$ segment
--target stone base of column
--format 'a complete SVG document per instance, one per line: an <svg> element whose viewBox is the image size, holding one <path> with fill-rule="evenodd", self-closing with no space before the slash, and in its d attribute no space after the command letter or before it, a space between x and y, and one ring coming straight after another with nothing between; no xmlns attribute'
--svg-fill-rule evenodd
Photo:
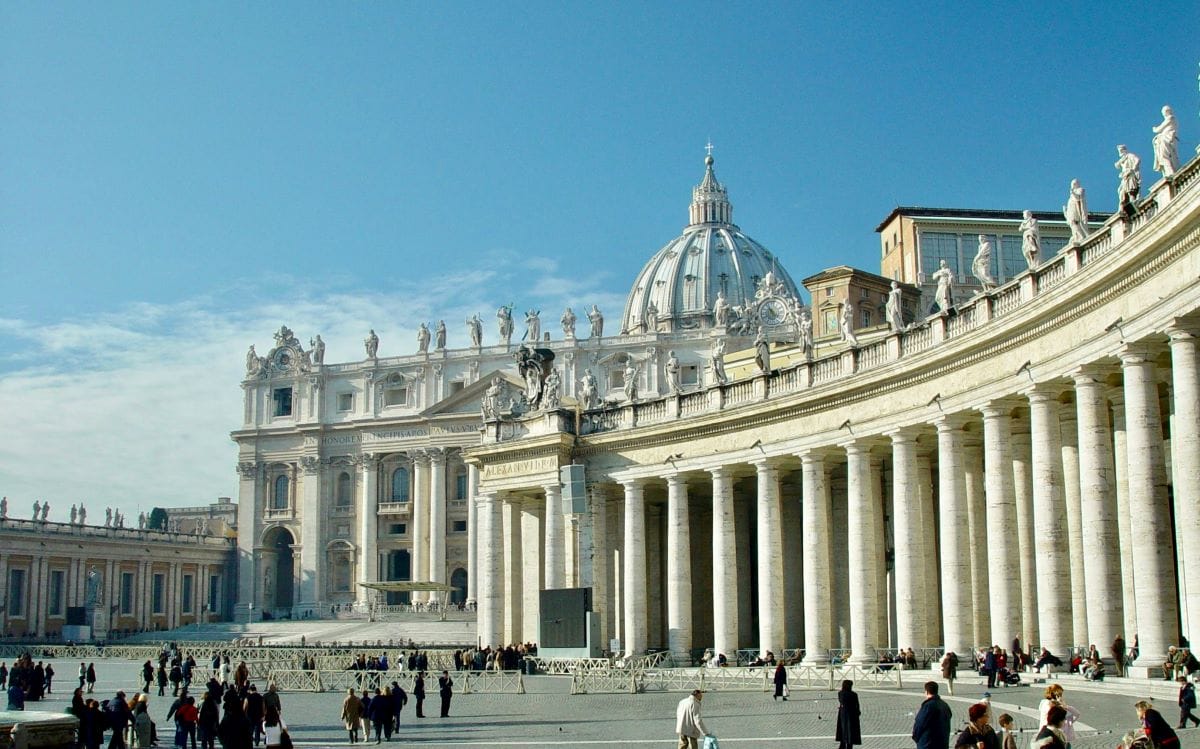
<svg viewBox="0 0 1200 749"><path fill-rule="evenodd" d="M858 665L874 663L878 662L878 654L873 650L860 654L853 652L847 660L847 664L854 665Z"/></svg>
<svg viewBox="0 0 1200 749"><path fill-rule="evenodd" d="M1135 679L1142 679L1159 680L1168 685L1174 684L1174 682L1167 682L1163 677L1163 671L1161 663L1153 665L1126 665L1126 676ZM1165 656L1162 660L1165 660Z"/></svg>
<svg viewBox="0 0 1200 749"><path fill-rule="evenodd" d="M814 654L810 654L806 653L801 662L801 665L810 666L820 666L829 665L830 661L829 653Z"/></svg>

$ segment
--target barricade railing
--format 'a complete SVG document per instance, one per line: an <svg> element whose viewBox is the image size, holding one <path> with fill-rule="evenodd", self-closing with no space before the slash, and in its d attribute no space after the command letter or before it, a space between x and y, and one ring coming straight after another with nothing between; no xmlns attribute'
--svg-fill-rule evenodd
<svg viewBox="0 0 1200 749"><path fill-rule="evenodd" d="M697 689L712 691L770 691L774 689L774 666L756 667L644 669L577 672L572 675L571 694L604 693L685 692ZM871 686L903 688L902 670L893 664L877 664L872 663L831 666L794 666L786 668L789 688L804 689L837 690L844 679Z"/></svg>
<svg viewBox="0 0 1200 749"><path fill-rule="evenodd" d="M613 668L612 660L605 658L550 658L534 657L530 659L535 663L538 671L549 674L569 674L584 671L606 670Z"/></svg>
<svg viewBox="0 0 1200 749"><path fill-rule="evenodd" d="M457 682L460 686L460 691L464 694L478 693L495 694L526 694L523 677L520 671L462 671Z"/></svg>

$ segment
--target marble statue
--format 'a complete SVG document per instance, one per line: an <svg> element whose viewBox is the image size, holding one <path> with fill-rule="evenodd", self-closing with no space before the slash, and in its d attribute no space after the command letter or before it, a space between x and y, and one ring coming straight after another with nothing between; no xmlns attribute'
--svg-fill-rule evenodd
<svg viewBox="0 0 1200 749"><path fill-rule="evenodd" d="M78 512L76 505L72 504L69 514L69 525L75 525L76 523Z"/></svg>
<svg viewBox="0 0 1200 749"><path fill-rule="evenodd" d="M246 355L246 371L247 375L256 375L260 370L260 360L255 350L255 346L251 343Z"/></svg>
<svg viewBox="0 0 1200 749"><path fill-rule="evenodd" d="M599 404L598 382L591 370L587 369L580 381L580 392L583 408L588 409L596 408Z"/></svg>
<svg viewBox="0 0 1200 749"><path fill-rule="evenodd" d="M540 310L535 310L531 309L526 311L525 318L527 329L523 340L531 344L535 344L541 340L540 315Z"/></svg>
<svg viewBox="0 0 1200 749"><path fill-rule="evenodd" d="M531 408L539 408L544 391L544 384L553 367L552 365L555 355L552 350L544 348L535 348L529 344L522 344L514 354L517 364L518 371L525 383L525 396Z"/></svg>
<svg viewBox="0 0 1200 749"><path fill-rule="evenodd" d="M446 349L446 340L447 330L444 320L439 320L435 329L435 349Z"/></svg>
<svg viewBox="0 0 1200 749"><path fill-rule="evenodd" d="M119 528L125 528L125 515L118 510L115 510L113 523L114 527Z"/></svg>
<svg viewBox="0 0 1200 749"><path fill-rule="evenodd" d="M1155 134L1153 140L1154 162L1153 168L1165 177L1170 177L1179 169L1178 138L1178 126L1176 118L1170 105L1162 108L1163 122L1151 129Z"/></svg>
<svg viewBox="0 0 1200 749"><path fill-rule="evenodd" d="M947 312L951 309L953 302L953 291L954 273L949 267L946 260L942 259L939 264L939 269L933 273L931 277L936 283L935 302L940 312Z"/></svg>
<svg viewBox="0 0 1200 749"><path fill-rule="evenodd" d="M601 338L603 333L604 318L597 305L593 304L591 309L587 315L591 326L590 337Z"/></svg>
<svg viewBox="0 0 1200 749"><path fill-rule="evenodd" d="M638 395L638 367L631 357L627 362L623 373L624 377L623 390L627 400L631 403L636 402Z"/></svg>
<svg viewBox="0 0 1200 749"><path fill-rule="evenodd" d="M730 306L724 295L724 290L719 290L718 294L712 310L713 320L714 327L727 327L729 319Z"/></svg>
<svg viewBox="0 0 1200 749"><path fill-rule="evenodd" d="M498 375L493 377L490 385L485 392L481 404L482 417L485 421L499 418L501 407L501 400L504 390L502 384L502 378Z"/></svg>
<svg viewBox="0 0 1200 749"><path fill-rule="evenodd" d="M1071 244L1082 244L1087 238L1089 231L1088 222L1089 218L1086 200L1086 192L1077 179L1073 179L1070 185L1068 203L1063 207L1064 216L1071 230Z"/></svg>
<svg viewBox="0 0 1200 749"><path fill-rule="evenodd" d="M86 588L85 605L91 609L103 603L102 598L102 578L96 566L92 566L87 575L86 584Z"/></svg>
<svg viewBox="0 0 1200 749"><path fill-rule="evenodd" d="M561 379L557 369L552 367L543 384L543 391L540 405L543 410L550 411L557 410L561 404Z"/></svg>
<svg viewBox="0 0 1200 749"><path fill-rule="evenodd" d="M41 518L42 522L47 521L50 505L48 501L44 502L42 507Z"/></svg>
<svg viewBox="0 0 1200 749"><path fill-rule="evenodd" d="M1030 210L1024 210L1023 215L1023 220L1019 227L1022 234L1022 251L1029 269L1036 268L1040 255L1040 230L1039 223Z"/></svg>
<svg viewBox="0 0 1200 749"><path fill-rule="evenodd" d="M323 365L326 345L318 333L314 339L310 339L312 362L317 365Z"/></svg>
<svg viewBox="0 0 1200 749"><path fill-rule="evenodd" d="M978 249L972 264L972 272L976 279L980 281L985 291L995 287L996 283L990 272L990 266L993 249L992 241L988 235L979 234L978 239Z"/></svg>
<svg viewBox="0 0 1200 749"><path fill-rule="evenodd" d="M199 534L207 537L210 533L210 519L207 517L203 517L199 525Z"/></svg>
<svg viewBox="0 0 1200 749"><path fill-rule="evenodd" d="M885 316L892 332L901 332L904 328L902 299L903 297L902 289L897 281L892 281L885 308Z"/></svg>
<svg viewBox="0 0 1200 749"><path fill-rule="evenodd" d="M477 313L466 321L470 340L473 347L478 348L482 347L482 335L483 333L482 322Z"/></svg>
<svg viewBox="0 0 1200 749"><path fill-rule="evenodd" d="M376 359L379 345L379 339L374 330L370 329L368 337L364 341L366 353L368 359Z"/></svg>
<svg viewBox="0 0 1200 749"><path fill-rule="evenodd" d="M285 325L281 325L279 331L274 334L274 339L277 347L286 346L298 346L298 343L292 330Z"/></svg>
<svg viewBox="0 0 1200 749"><path fill-rule="evenodd" d="M417 334L418 353L427 353L431 337L429 329L426 323L422 322L419 326Z"/></svg>
<svg viewBox="0 0 1200 749"><path fill-rule="evenodd" d="M113 512L111 507L106 507L105 516L104 527L112 527L113 523Z"/></svg>
<svg viewBox="0 0 1200 749"><path fill-rule="evenodd" d="M801 309L799 315L798 329L800 346L806 358L811 359L814 352L813 329L813 323L811 315L807 309Z"/></svg>
<svg viewBox="0 0 1200 749"><path fill-rule="evenodd" d="M86 524L86 516L87 514L86 509L82 502L81 502L79 506L78 523L81 527Z"/></svg>
<svg viewBox="0 0 1200 749"><path fill-rule="evenodd" d="M510 345L514 326L512 316L512 304L505 306L500 306L497 310L496 315L498 323L498 328L499 336L506 347Z"/></svg>
<svg viewBox="0 0 1200 749"><path fill-rule="evenodd" d="M8 501L6 496L0 499L0 519L7 519L8 515Z"/></svg>
<svg viewBox="0 0 1200 749"><path fill-rule="evenodd" d="M645 313L645 324L647 333L658 332L658 318L659 310L652 300L647 307Z"/></svg>
<svg viewBox="0 0 1200 749"><path fill-rule="evenodd" d="M560 319L565 338L574 338L576 326L577 318L571 307L567 307Z"/></svg>
<svg viewBox="0 0 1200 749"><path fill-rule="evenodd" d="M771 370L770 353L770 344L766 339L764 329L759 325L754 344L755 352L755 361L758 371L762 373L769 373Z"/></svg>
<svg viewBox="0 0 1200 749"><path fill-rule="evenodd" d="M1124 144L1117 147L1119 158L1113 165L1119 171L1118 205L1118 211L1132 213L1140 194L1141 181L1140 174L1140 158L1135 154L1128 151Z"/></svg>
<svg viewBox="0 0 1200 749"><path fill-rule="evenodd" d="M839 322L839 326L842 340L848 343L855 348L858 344L857 338L854 332L855 321L854 316L855 312L855 308L852 301L848 300L843 304Z"/></svg>
<svg viewBox="0 0 1200 749"><path fill-rule="evenodd" d="M147 522L147 517L145 512L140 512L138 518L138 526L139 530L145 530Z"/></svg>
<svg viewBox="0 0 1200 749"><path fill-rule="evenodd" d="M669 391L673 394L677 394L681 392L681 368L679 360L674 351L670 351L665 366L665 370Z"/></svg>
<svg viewBox="0 0 1200 749"><path fill-rule="evenodd" d="M725 339L722 337L717 337L713 342L710 358L714 381L722 385L728 383L728 378L724 367Z"/></svg>
<svg viewBox="0 0 1200 749"><path fill-rule="evenodd" d="M37 521L41 514L41 506L40 501L34 500L32 508L32 520Z"/></svg>

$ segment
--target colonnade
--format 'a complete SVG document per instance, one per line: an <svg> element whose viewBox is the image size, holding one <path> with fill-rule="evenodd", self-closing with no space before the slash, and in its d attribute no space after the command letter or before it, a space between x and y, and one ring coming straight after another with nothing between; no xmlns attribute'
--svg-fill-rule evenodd
<svg viewBox="0 0 1200 749"><path fill-rule="evenodd" d="M832 650L849 649L852 660L871 661L880 647L945 647L960 653L1019 637L1026 648L1044 647L1062 658L1072 647L1095 643L1105 654L1115 637L1138 638L1141 664L1160 663L1169 645L1200 628L1200 556L1176 551L1200 549L1200 367L1196 324L1178 319L1161 337L1124 344L1092 363L1002 396L949 412L935 398L926 420L863 435L846 428L819 446L760 445L754 458L709 459L704 465L625 467L590 485L590 510L567 525L586 524L589 533L565 532L556 486L478 495L479 635L485 644L537 639L537 590L590 582L604 637L618 639L625 653L666 646L681 656L707 646L724 653L751 646L763 652L803 647L808 663L826 662ZM568 566L563 545L588 540Z"/></svg>

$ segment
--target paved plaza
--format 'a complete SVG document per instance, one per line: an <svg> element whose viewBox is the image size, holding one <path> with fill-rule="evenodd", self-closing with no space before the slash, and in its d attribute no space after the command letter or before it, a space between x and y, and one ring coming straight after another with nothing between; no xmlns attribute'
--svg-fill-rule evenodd
<svg viewBox="0 0 1200 749"><path fill-rule="evenodd" d="M577 745L640 747L673 747L674 709L682 693L570 695L570 677L538 676L525 678L527 695L455 694L449 719L437 718L436 680L426 707L427 718L417 720L412 699L403 712L401 733L392 741L430 747L545 747ZM705 722L726 747L805 747L832 746L836 711L836 693L825 690L795 690L788 702L773 702L770 693L708 692L703 702ZM865 749L896 749L913 746L909 736L913 714L922 700L917 677L903 690L860 689ZM1123 732L1136 727L1132 696L1086 692L1068 687L1067 700L1082 711L1082 724L1074 749L1112 749ZM344 746L346 735L339 722L342 693L314 693L283 693L284 717L298 746ZM125 660L97 660L98 680L95 697L106 700L120 688L129 694L139 689L140 662ZM1033 729L1041 686L995 689L993 697L996 714L1007 711L1016 715L1018 728ZM61 711L68 705L78 662L52 661L56 670L55 693L42 703L29 705L30 709ZM982 685L960 682L953 697L948 697L957 727L965 720L967 707L984 693ZM171 734L162 723L172 698L151 696L151 712L168 742ZM1183 747L1200 746L1200 730L1182 731ZM1159 702L1165 716L1173 722L1178 715L1173 703ZM410 690L412 678L395 671L399 684ZM1027 746L1028 732L1018 743Z"/></svg>

